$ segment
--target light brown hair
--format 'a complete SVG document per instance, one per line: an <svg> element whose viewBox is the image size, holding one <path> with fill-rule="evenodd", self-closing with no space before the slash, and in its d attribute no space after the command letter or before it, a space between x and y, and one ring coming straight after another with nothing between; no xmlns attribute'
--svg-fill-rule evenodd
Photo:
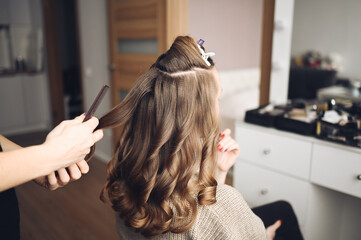
<svg viewBox="0 0 361 240"><path fill-rule="evenodd" d="M217 183L214 177L214 172L216 153L216 142L218 134L218 118L216 108L216 103L218 87L212 72L213 62L209 57L210 67L205 63L195 42L190 36L177 37L169 50L160 56L145 74L141 76L123 101L100 119L99 128L121 127L121 136L117 145L114 156L107 166L107 179L101 194L101 200L105 200L106 196L110 201L114 210L124 219L126 224L148 237L170 231L176 233L181 233L189 230L194 223L197 215L197 205L210 205L216 203L216 187Z"/></svg>

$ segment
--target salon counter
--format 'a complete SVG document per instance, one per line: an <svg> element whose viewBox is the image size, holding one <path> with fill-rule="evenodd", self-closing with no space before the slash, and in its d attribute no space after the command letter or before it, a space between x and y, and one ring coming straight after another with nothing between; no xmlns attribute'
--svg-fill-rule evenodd
<svg viewBox="0 0 361 240"><path fill-rule="evenodd" d="M237 121L235 128L236 139L241 148L240 155L235 165L234 174L234 185L242 194L251 207L257 206L278 200L288 200L292 205L297 215L301 228L306 239L339 239L334 237L339 235L340 239L353 239L348 237L357 235L361 240L361 233L358 233L359 227L350 230L350 226L356 223L361 223L361 214L356 216L355 212L361 213L361 149L342 145L300 135ZM326 231L330 226L334 227Z"/></svg>

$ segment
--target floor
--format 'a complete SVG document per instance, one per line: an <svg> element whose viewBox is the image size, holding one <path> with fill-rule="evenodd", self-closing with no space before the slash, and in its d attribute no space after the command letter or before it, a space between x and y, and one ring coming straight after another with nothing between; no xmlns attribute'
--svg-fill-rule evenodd
<svg viewBox="0 0 361 240"><path fill-rule="evenodd" d="M113 211L110 206L104 203L99 200L99 194L106 177L106 164L98 159L93 159L89 162L90 168L90 172L77 181L73 182L62 188L55 191L50 191L39 186L33 182L29 182L16 188L19 204L21 220L21 240L49 239L56 240L84 240L82 239L92 240L107 239L105 240L119 239L115 229L115 220ZM46 140L47 131L14 136L6 136L12 141L24 147L31 145L40 144Z"/></svg>
<svg viewBox="0 0 361 240"><path fill-rule="evenodd" d="M90 172L77 181L69 184L63 188L53 191L46 190L33 182L26 183L16 188L19 203L21 219L21 240L36 240L40 239L65 240L97 240L102 239L106 240L119 239L115 229L115 220L113 211L109 205L104 203L99 200L99 193L105 181L106 175L105 168L107 164L97 159L93 159L89 162L90 168ZM45 139L47 132L38 132L19 136L10 136L9 139L18 144L25 147L30 145L42 143ZM226 183L232 185L232 178L228 176Z"/></svg>
<svg viewBox="0 0 361 240"><path fill-rule="evenodd" d="M19 145L23 147L26 147L32 145L36 145L40 144L44 142L48 133L48 131L36 131L38 132L33 132L25 134L10 136L6 136L8 139Z"/></svg>
<svg viewBox="0 0 361 240"><path fill-rule="evenodd" d="M84 240L82 239L92 240L107 239L105 240L119 239L115 227L115 220L113 211L110 206L104 203L99 200L99 194L106 177L105 170L105 163L93 158L89 163L90 167L90 172L77 181L73 182L62 188L54 191L50 191L43 188L32 182L24 184L16 188L19 203L21 219L21 240L47 239L58 240Z"/></svg>

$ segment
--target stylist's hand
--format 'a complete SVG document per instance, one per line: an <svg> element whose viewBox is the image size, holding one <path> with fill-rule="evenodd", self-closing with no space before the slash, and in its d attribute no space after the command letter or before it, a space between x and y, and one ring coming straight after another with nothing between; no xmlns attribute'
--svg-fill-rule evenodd
<svg viewBox="0 0 361 240"><path fill-rule="evenodd" d="M98 130L93 132L99 122L97 118L93 117L87 121L83 123L84 115L81 115L72 120L67 120L62 122L49 133L44 144L45 150L55 157L49 160L49 168L50 172L58 170L59 176L66 171L64 168L84 160L85 156L90 152L90 147L93 145L103 137L103 130ZM66 181L66 176L63 180Z"/></svg>
<svg viewBox="0 0 361 240"><path fill-rule="evenodd" d="M69 166L66 171L64 168L63 168L55 172L53 172L47 176L43 176L36 179L34 181L41 186L46 188L50 190L54 190L60 187L64 186L70 182L77 180L81 178L82 174L85 174L89 172L89 167L88 163L84 160L81 161L75 164Z"/></svg>
<svg viewBox="0 0 361 240"><path fill-rule="evenodd" d="M218 145L217 144L218 151L217 168L218 166L217 181L220 183L224 183L227 173L229 170L234 164L239 154L239 146L237 142L230 136L231 132L231 130L230 129L226 129L220 133Z"/></svg>

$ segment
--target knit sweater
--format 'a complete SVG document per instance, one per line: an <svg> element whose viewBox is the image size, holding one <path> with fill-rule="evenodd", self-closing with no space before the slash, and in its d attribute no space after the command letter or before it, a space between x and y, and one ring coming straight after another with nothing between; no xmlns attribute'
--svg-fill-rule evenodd
<svg viewBox="0 0 361 240"><path fill-rule="evenodd" d="M245 201L240 193L234 188L227 185L219 185L216 192L217 200L215 204L208 206L199 206L197 217L195 223L189 231L177 234L168 232L149 239L154 240L209 240L213 239L220 240L240 240L244 239L257 240L266 240L265 228L261 220L254 214ZM131 240L135 239L144 240L148 239L139 233L136 233L132 228L126 227L123 220L116 216L117 224L117 229L120 236L123 240Z"/></svg>

